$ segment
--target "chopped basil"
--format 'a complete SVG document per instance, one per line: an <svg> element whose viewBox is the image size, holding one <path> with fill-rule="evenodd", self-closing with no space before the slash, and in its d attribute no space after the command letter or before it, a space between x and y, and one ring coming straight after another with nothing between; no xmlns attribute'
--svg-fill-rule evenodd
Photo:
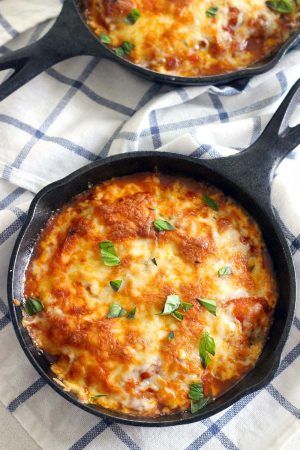
<svg viewBox="0 0 300 450"><path fill-rule="evenodd" d="M178 320L182 321L184 317L184 315L177 311L175 311L172 313L170 314Z"/></svg>
<svg viewBox="0 0 300 450"><path fill-rule="evenodd" d="M136 22L141 16L141 14L138 8L134 8L128 15L126 19L125 18L125 22L132 25L136 23Z"/></svg>
<svg viewBox="0 0 300 450"><path fill-rule="evenodd" d="M166 300L163 311L162 311L161 315L168 315L172 313L178 309L180 305L180 300L179 296L175 295L169 295Z"/></svg>
<svg viewBox="0 0 300 450"><path fill-rule="evenodd" d="M201 383L191 383L189 386L189 398L192 400L200 400L202 397L203 399L203 384Z"/></svg>
<svg viewBox="0 0 300 450"><path fill-rule="evenodd" d="M122 45L114 49L116 55L122 57L125 55L129 55L131 51L134 47L134 44L131 43L127 41L124 41Z"/></svg>
<svg viewBox="0 0 300 450"><path fill-rule="evenodd" d="M157 231L167 231L174 230L175 228L174 226L167 221L160 219L158 219L153 222L153 224L154 226Z"/></svg>
<svg viewBox="0 0 300 450"><path fill-rule="evenodd" d="M209 400L209 397L204 398L203 389L203 384L201 383L191 383L189 386L189 395L188 395L191 401L191 412L194 413L205 407Z"/></svg>
<svg viewBox="0 0 300 450"><path fill-rule="evenodd" d="M117 292L120 288L122 283L122 280L113 280L111 281L110 282L110 286L111 286L113 290Z"/></svg>
<svg viewBox="0 0 300 450"><path fill-rule="evenodd" d="M206 298L202 299L197 298L198 302L204 307L211 313L214 315L216 315L216 302L215 300L207 299Z"/></svg>
<svg viewBox="0 0 300 450"><path fill-rule="evenodd" d="M168 340L170 341L174 339L175 335L174 331L171 331L168 336Z"/></svg>
<svg viewBox="0 0 300 450"><path fill-rule="evenodd" d="M218 7L211 7L207 9L206 12L206 16L212 18L214 18L216 15L218 11Z"/></svg>
<svg viewBox="0 0 300 450"><path fill-rule="evenodd" d="M99 37L101 43L108 44L110 44L111 43L111 39L110 38L107 34L103 33L102 33Z"/></svg>
<svg viewBox="0 0 300 450"><path fill-rule="evenodd" d="M124 310L122 306L116 303L112 303L110 306L108 316L107 314L107 318L114 318L123 317L127 314L125 310Z"/></svg>
<svg viewBox="0 0 300 450"><path fill-rule="evenodd" d="M42 303L39 299L31 297L26 300L25 309L26 313L30 316L34 315L43 310L44 308L43 304Z"/></svg>
<svg viewBox="0 0 300 450"><path fill-rule="evenodd" d="M111 241L107 240L105 240L99 244L101 255L103 259L104 264L107 266L115 266L120 264L120 260L118 256L114 247L114 245Z"/></svg>
<svg viewBox="0 0 300 450"><path fill-rule="evenodd" d="M203 200L206 205L216 211L218 211L219 210L218 203L213 199L205 194L203 196Z"/></svg>
<svg viewBox="0 0 300 450"><path fill-rule="evenodd" d="M129 319L133 319L135 318L136 310L136 306L132 308L127 314L127 318Z"/></svg>
<svg viewBox="0 0 300 450"><path fill-rule="evenodd" d="M193 306L194 305L189 303L183 302L180 303L180 308L185 312L192 308Z"/></svg>
<svg viewBox="0 0 300 450"><path fill-rule="evenodd" d="M93 399L102 397L107 396L109 395L107 394L97 394L91 397Z"/></svg>
<svg viewBox="0 0 300 450"><path fill-rule="evenodd" d="M229 266L225 266L221 268L218 271L218 276L221 277L228 275L230 275L232 272L230 267Z"/></svg>
<svg viewBox="0 0 300 450"><path fill-rule="evenodd" d="M294 9L294 6L292 0L273 0L269 1L266 1L266 6L270 9L279 13L284 14L292 13Z"/></svg>
<svg viewBox="0 0 300 450"><path fill-rule="evenodd" d="M157 262L156 258L152 258L151 260L154 265L157 266Z"/></svg>
<svg viewBox="0 0 300 450"><path fill-rule="evenodd" d="M208 332L206 331L201 338L199 346L199 353L202 363L203 367L207 367L211 360L211 356L215 355L215 343L214 339L210 336Z"/></svg>
<svg viewBox="0 0 300 450"><path fill-rule="evenodd" d="M201 399L197 401L191 400L191 413L195 413L202 409L206 406L209 401L209 397L208 397Z"/></svg>

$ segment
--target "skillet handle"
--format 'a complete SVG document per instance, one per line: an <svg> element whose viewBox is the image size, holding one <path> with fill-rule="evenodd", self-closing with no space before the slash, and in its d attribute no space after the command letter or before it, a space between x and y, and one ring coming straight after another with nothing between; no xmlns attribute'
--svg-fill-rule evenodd
<svg viewBox="0 0 300 450"><path fill-rule="evenodd" d="M275 171L280 162L300 143L300 124L291 128L287 125L290 118L297 105L300 104L300 78L292 87L264 130L256 142L247 149L238 154L224 158L220 158L213 160L207 160L210 168L229 178L251 195L259 203L263 206L270 208L270 202L271 186Z"/></svg>
<svg viewBox="0 0 300 450"><path fill-rule="evenodd" d="M16 51L9 53L0 59L0 70L14 69L14 72L0 86L0 102L29 81L48 68L61 61L79 55L93 55L102 56L101 48L101 44L97 42L82 20L77 10L73 0L65 0L61 13L51 29L47 33L44 37L31 45Z"/></svg>

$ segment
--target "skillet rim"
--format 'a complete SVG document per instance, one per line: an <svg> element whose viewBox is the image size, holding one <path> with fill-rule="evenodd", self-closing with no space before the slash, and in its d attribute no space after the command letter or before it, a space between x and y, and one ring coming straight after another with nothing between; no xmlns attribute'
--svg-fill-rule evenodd
<svg viewBox="0 0 300 450"><path fill-rule="evenodd" d="M295 31L272 52L256 63L247 67L230 72L227 72L215 75L210 75L195 77L190 77L174 75L155 71L132 62L130 60L116 55L112 49L98 40L96 35L87 23L83 13L86 0L71 0L78 14L80 20L93 38L100 46L104 52L103 57L107 56L112 60L118 62L126 67L130 70L138 73L146 78L172 85L194 86L199 85L217 85L245 78L247 79L266 72L272 69L290 49L294 45L300 44L300 29Z"/></svg>
<svg viewBox="0 0 300 450"><path fill-rule="evenodd" d="M192 415L186 412L175 415L162 416L155 418L131 416L109 410L100 410L88 404L81 403L76 397L63 390L41 367L29 349L21 332L21 325L17 317L17 307L13 304L14 276L14 267L19 254L20 246L32 222L35 218L36 210L40 200L49 193L85 175L93 168L104 166L112 162L134 159L138 156L144 158L153 157L184 160L217 172L209 167L205 160L170 152L148 151L138 151L110 156L105 158L96 160L89 164L78 169L61 179L47 185L38 192L32 200L28 210L27 217L19 233L15 242L9 264L7 282L8 305L13 326L18 340L25 354L33 366L48 385L64 398L81 409L101 418L128 425L151 427L171 426L196 422L212 416L231 406L242 398L266 386L274 377L280 363L282 351L290 333L294 314L296 299L296 278L294 264L290 250L281 228L270 207L266 213L272 226L276 232L276 236L281 246L286 259L290 288L290 300L285 324L280 338L277 343L276 347L268 357L269 361L274 356L273 360L265 375L258 381L243 389L219 405L214 407L214 400L210 405L210 410L206 409ZM225 177L227 181L238 187L242 192L246 191ZM255 366L249 373L255 371Z"/></svg>

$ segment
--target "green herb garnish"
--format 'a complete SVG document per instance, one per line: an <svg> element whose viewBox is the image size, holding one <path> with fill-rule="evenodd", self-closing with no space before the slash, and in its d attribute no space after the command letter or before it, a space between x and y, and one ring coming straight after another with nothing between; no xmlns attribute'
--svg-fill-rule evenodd
<svg viewBox="0 0 300 450"><path fill-rule="evenodd" d="M127 314L125 309L120 305L116 303L112 303L110 306L108 316L107 314L107 318L114 318L123 317Z"/></svg>
<svg viewBox="0 0 300 450"><path fill-rule="evenodd" d="M122 57L125 55L129 55L131 51L134 47L134 45L127 41L124 41L122 45L114 49L116 55Z"/></svg>
<svg viewBox="0 0 300 450"><path fill-rule="evenodd" d="M26 313L30 316L34 315L43 310L44 308L43 304L42 303L39 299L31 297L26 300L25 309Z"/></svg>
<svg viewBox="0 0 300 450"><path fill-rule="evenodd" d="M168 340L170 341L174 339L175 335L174 331L171 331L168 336Z"/></svg>
<svg viewBox="0 0 300 450"><path fill-rule="evenodd" d="M100 250L103 261L106 266L115 266L120 264L120 260L118 256L114 247L114 245L111 241L107 240L103 241L99 245Z"/></svg>
<svg viewBox="0 0 300 450"><path fill-rule="evenodd" d="M163 311L162 312L160 315L168 315L172 313L178 309L180 305L180 300L179 296L175 295L169 295L166 300Z"/></svg>
<svg viewBox="0 0 300 450"><path fill-rule="evenodd" d="M274 11L278 12L282 14L286 14L291 13L293 12L294 8L293 2L290 0L272 0L270 1L266 1L266 6L270 9Z"/></svg>
<svg viewBox="0 0 300 450"><path fill-rule="evenodd" d="M175 311L172 313L170 314L175 318L180 321L182 321L184 317L184 315L177 311Z"/></svg>
<svg viewBox="0 0 300 450"><path fill-rule="evenodd" d="M207 11L206 9L206 16L212 18L214 18L216 15L218 11L218 7L210 7L210 9L209 7Z"/></svg>
<svg viewBox="0 0 300 450"><path fill-rule="evenodd" d="M191 383L189 386L189 393L188 395L191 401L191 412L194 413L205 407L209 400L209 397L204 398L203 389L203 384L201 383Z"/></svg>
<svg viewBox="0 0 300 450"><path fill-rule="evenodd" d="M97 394L93 396L92 395L91 399L100 398L101 397L108 396L108 394Z"/></svg>
<svg viewBox="0 0 300 450"><path fill-rule="evenodd" d="M100 42L104 44L109 44L111 43L111 39L110 38L107 34L103 33L99 36L99 38Z"/></svg>
<svg viewBox="0 0 300 450"><path fill-rule="evenodd" d="M230 267L229 266L225 266L221 268L218 271L218 276L221 277L228 275L230 275L232 272Z"/></svg>
<svg viewBox="0 0 300 450"><path fill-rule="evenodd" d="M111 282L110 280L110 285L114 291L118 292L121 286L122 282L122 280L112 280Z"/></svg>
<svg viewBox="0 0 300 450"><path fill-rule="evenodd" d="M206 205L216 211L220 210L219 209L217 202L213 199L205 194L203 196L203 200Z"/></svg>
<svg viewBox="0 0 300 450"><path fill-rule="evenodd" d="M136 310L136 306L132 308L127 314L127 318L129 319L133 319L135 318Z"/></svg>
<svg viewBox="0 0 300 450"><path fill-rule="evenodd" d="M158 219L153 222L153 224L154 226L157 231L167 231L174 230L175 228L174 226L167 221L166 221L162 219Z"/></svg>
<svg viewBox="0 0 300 450"><path fill-rule="evenodd" d="M125 22L132 25L136 23L136 22L141 16L141 14L138 8L134 8L128 15L126 19L125 18Z"/></svg>
<svg viewBox="0 0 300 450"><path fill-rule="evenodd" d="M215 356L215 343L214 339L210 336L208 332L206 331L201 338L199 346L199 353L202 363L203 367L207 367L211 360L211 356Z"/></svg>
<svg viewBox="0 0 300 450"><path fill-rule="evenodd" d="M185 312L186 312L192 308L193 306L194 305L189 303L183 302L180 303L180 308Z"/></svg>
<svg viewBox="0 0 300 450"><path fill-rule="evenodd" d="M202 299L197 298L197 301L211 313L214 315L216 315L216 302L215 300L207 299L206 298Z"/></svg>
<svg viewBox="0 0 300 450"><path fill-rule="evenodd" d="M152 258L151 260L154 265L157 266L157 262L156 258Z"/></svg>

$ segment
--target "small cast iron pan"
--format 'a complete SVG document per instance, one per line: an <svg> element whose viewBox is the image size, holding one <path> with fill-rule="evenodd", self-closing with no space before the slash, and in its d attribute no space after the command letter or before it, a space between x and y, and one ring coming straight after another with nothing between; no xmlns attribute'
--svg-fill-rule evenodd
<svg viewBox="0 0 300 450"><path fill-rule="evenodd" d="M61 61L79 55L90 55L108 59L118 62L140 76L159 83L178 85L209 85L224 84L239 79L246 79L270 69L276 64L289 48L296 44L300 35L300 30L296 32L271 55L262 61L248 68L221 75L196 77L184 77L161 74L139 66L123 58L116 56L114 52L101 43L85 23L84 14L84 4L87 0L65 0L61 13L54 25L46 35L35 43L29 46L8 54L0 59L0 70L14 69L14 73L0 86L0 101L48 68Z"/></svg>
<svg viewBox="0 0 300 450"><path fill-rule="evenodd" d="M289 248L281 229L273 214L270 202L271 183L275 169L282 159L300 143L300 124L292 128L288 127L281 133L283 122L287 123L286 117L294 106L300 83L300 79L290 91L259 139L248 149L237 155L211 160L201 160L171 153L155 152L136 152L111 157L97 161L46 187L37 194L30 206L27 219L17 239L10 262L8 277L8 299L11 317L19 341L28 358L40 374L55 390L72 403L89 412L101 417L109 417L125 424L149 426L162 426L182 424L201 420L225 409L244 396L265 386L273 377L279 365L281 353L288 336L294 313L296 282L292 258ZM141 418L122 414L91 405L83 405L72 394L64 392L62 388L53 381L54 375L51 371L49 361L43 353L38 351L23 326L21 308L14 305L13 298L23 299L23 285L27 265L40 232L53 212L59 209L76 195L86 190L88 182L95 184L113 177L119 177L143 171L152 171L157 169L161 172L203 180L216 186L235 199L255 218L261 229L273 262L278 285L279 297L275 312L274 322L271 328L268 341L254 369L232 388L201 411L193 415L189 412L155 418Z"/></svg>

